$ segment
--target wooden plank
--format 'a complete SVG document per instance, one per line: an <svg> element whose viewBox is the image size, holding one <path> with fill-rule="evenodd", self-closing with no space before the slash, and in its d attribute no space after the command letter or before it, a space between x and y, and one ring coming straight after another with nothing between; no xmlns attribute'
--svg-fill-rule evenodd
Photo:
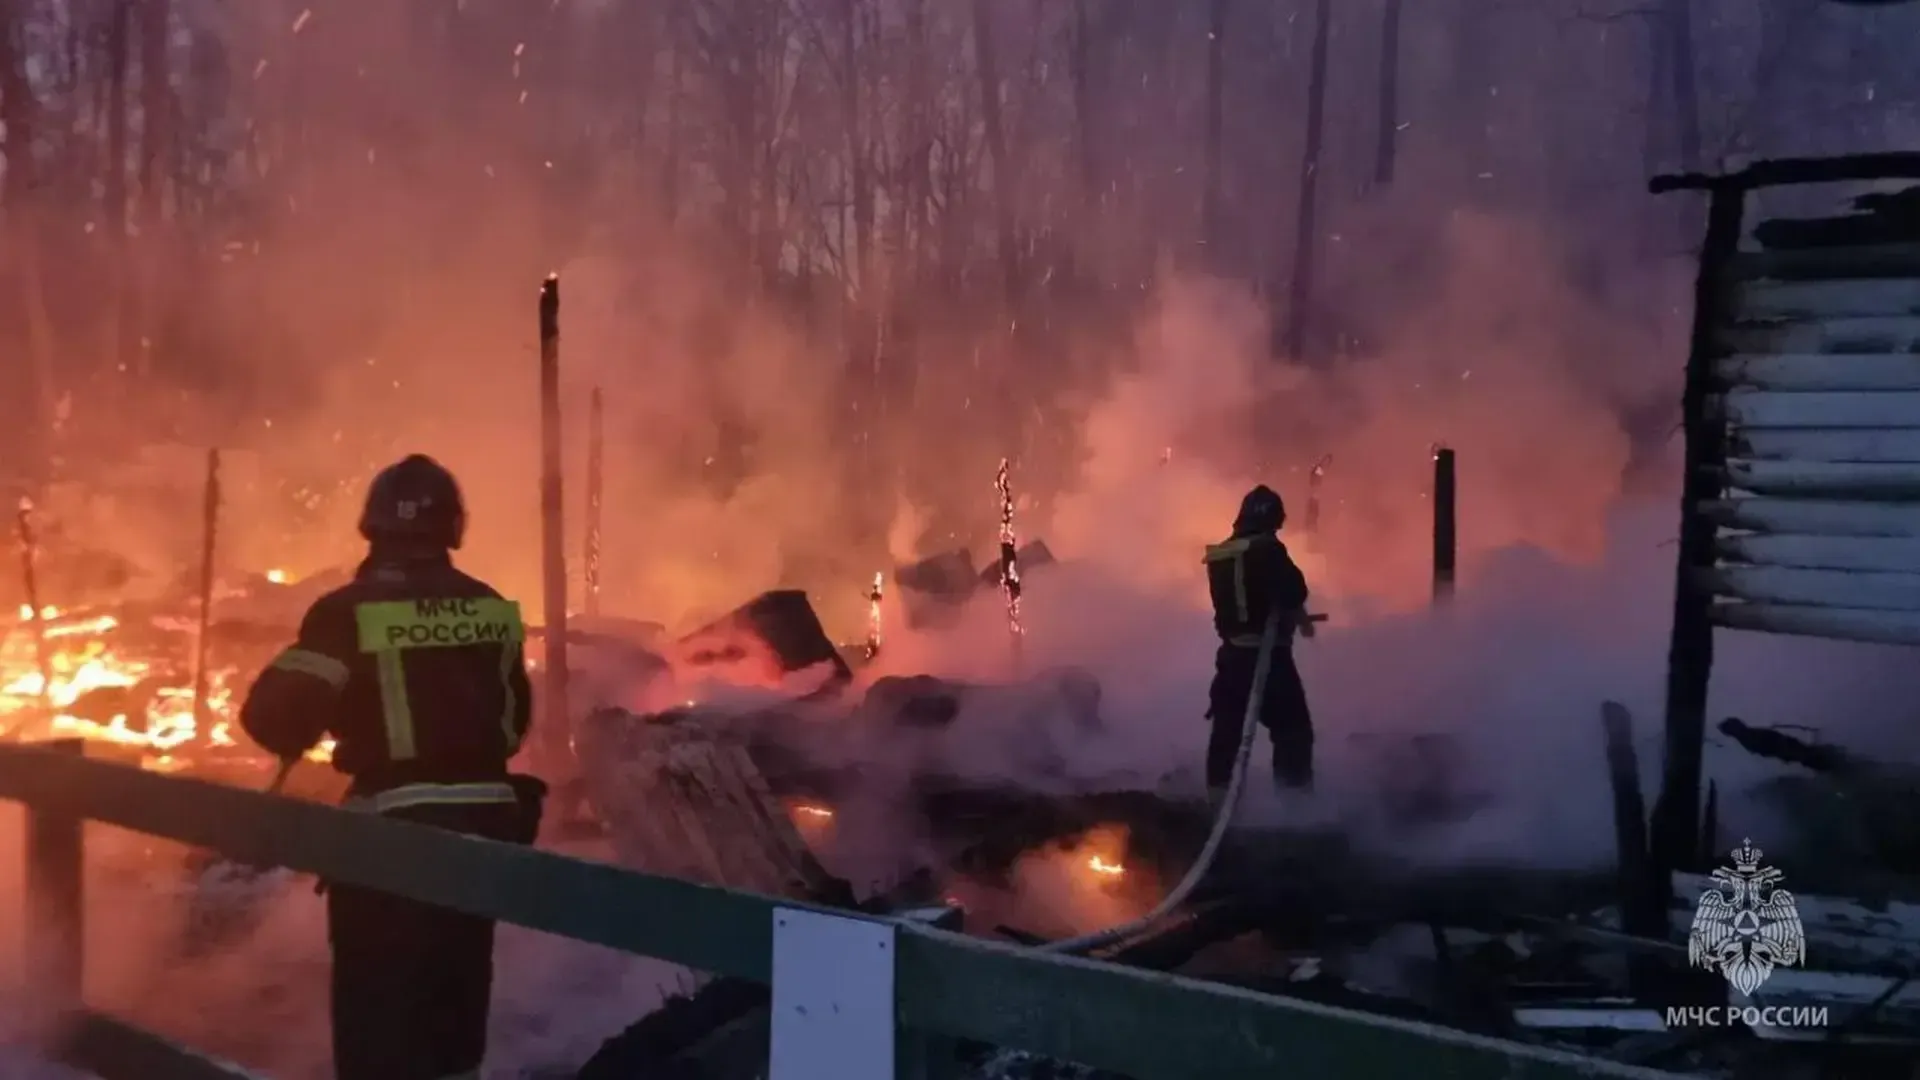
<svg viewBox="0 0 1920 1080"><path fill-rule="evenodd" d="M1732 427L1772 428L1881 429L1920 428L1920 393L1892 392L1824 392L1790 393L1736 389L1719 396L1718 409Z"/></svg>
<svg viewBox="0 0 1920 1080"><path fill-rule="evenodd" d="M1821 499L1852 499L1920 502L1920 463L1857 463L1807 462L1736 459L1727 461L1723 470L1726 487L1753 494Z"/></svg>
<svg viewBox="0 0 1920 1080"><path fill-rule="evenodd" d="M1786 499L1758 497L1714 500L1701 504L1700 510L1721 527L1757 531L1833 537L1920 537L1920 507L1898 504Z"/></svg>
<svg viewBox="0 0 1920 1080"><path fill-rule="evenodd" d="M1920 391L1920 354L1811 354L1740 354L1715 360L1715 376L1730 386L1776 391Z"/></svg>
<svg viewBox="0 0 1920 1080"><path fill-rule="evenodd" d="M1833 570L1754 565L1727 565L1715 568L1693 570L1694 579L1717 596L1754 602L1877 611L1920 612L1920 574Z"/></svg>
<svg viewBox="0 0 1920 1080"><path fill-rule="evenodd" d="M1920 244L1890 243L1839 247L1737 252L1728 260L1726 273L1731 277L1744 280L1772 279L1785 281L1901 277L1920 277Z"/></svg>
<svg viewBox="0 0 1920 1080"><path fill-rule="evenodd" d="M769 895L817 898L830 880L766 783L738 736L690 715L659 722L629 714L599 719L611 729L596 736L593 753L583 758L585 779L622 862L636 868Z"/></svg>
<svg viewBox="0 0 1920 1080"><path fill-rule="evenodd" d="M1758 323L1715 327L1714 344L1731 352L1791 354L1822 353L1899 353L1920 351L1920 317L1874 317L1837 319L1809 322Z"/></svg>
<svg viewBox="0 0 1920 1080"><path fill-rule="evenodd" d="M897 981L900 1024L1144 1078L1235 1080L1249 1076L1382 1077L1409 1074L1452 1080L1560 1080L1609 1077L1624 1080L1671 1080L1673 1075L1442 1028L1161 974L1125 970L1095 961L1053 956L938 931L903 926L898 935Z"/></svg>
<svg viewBox="0 0 1920 1080"><path fill-rule="evenodd" d="M61 1063L107 1080L260 1080L264 1078L233 1063L201 1054L109 1016L89 1011L75 1018L56 1046L56 1057Z"/></svg>
<svg viewBox="0 0 1920 1080"><path fill-rule="evenodd" d="M1883 278L1780 280L1751 280L1734 282L1727 291L1726 308L1738 322L1779 320L1815 320L1862 317L1920 316L1920 278L1889 277Z"/></svg>
<svg viewBox="0 0 1920 1080"><path fill-rule="evenodd" d="M1841 538L1784 534L1723 534L1715 541L1719 557L1728 561L1769 565L1821 569L1898 572L1920 574L1920 538L1868 537Z"/></svg>
<svg viewBox="0 0 1920 1080"><path fill-rule="evenodd" d="M1851 610L1813 606L1734 602L1715 604L1709 615L1715 624L1724 628L1869 643L1900 645L1920 645L1920 614L1871 610Z"/></svg>
<svg viewBox="0 0 1920 1080"><path fill-rule="evenodd" d="M1738 458L1846 462L1920 462L1920 429L1743 429L1730 432L1730 455Z"/></svg>
<svg viewBox="0 0 1920 1080"><path fill-rule="evenodd" d="M1920 502L1920 463L1805 462L1751 459L1733 459L1726 462L1723 473L1725 485L1739 492L1758 495L1833 500L1862 500L1886 502Z"/></svg>
<svg viewBox="0 0 1920 1080"><path fill-rule="evenodd" d="M706 971L767 982L769 977L772 899L766 897L640 873L520 846L489 841L411 823L99 762L68 758L29 746L0 744L0 796L217 851L242 862L281 866L333 880L397 893L447 908Z"/></svg>

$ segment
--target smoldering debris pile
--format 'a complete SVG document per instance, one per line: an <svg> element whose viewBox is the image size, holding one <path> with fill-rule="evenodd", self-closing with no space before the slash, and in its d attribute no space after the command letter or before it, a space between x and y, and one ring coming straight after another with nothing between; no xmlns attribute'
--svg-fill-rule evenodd
<svg viewBox="0 0 1920 1080"><path fill-rule="evenodd" d="M927 676L882 678L859 690L834 662L803 594L769 594L681 642L657 645L660 673L692 660L703 676L728 663L761 672L828 671L788 692L680 705L648 714L603 708L577 732L587 786L622 862L649 870L860 910L901 914L1032 946L1087 928L1050 926L1034 908L990 897L1017 893L1022 865L1049 856L1114 905L1099 926L1122 922L1151 907L1188 869L1212 821L1207 808L1164 776L1086 775L1078 758L1104 735L1101 686L1084 671L1047 671L1007 685L962 684ZM1191 902L1170 918L1094 953L1100 959L1691 1074L1742 1075L1763 1061L1775 1076L1817 1075L1822 1067L1864 1077L1913 1052L1920 1012L1905 979L1920 955L1920 906L1809 893L1798 897L1809 968L1782 962L1747 996L1688 956L1700 896L1735 887L1704 864L1677 875L1659 900L1661 924L1649 933L1635 908L1653 894L1627 857L1622 871L1570 872L1512 866L1438 867L1392 858L1343 823L1286 829L1239 829ZM607 1043L578 1075L748 1076L763 1065L768 1028L766 990L722 978L674 999ZM1912 829L1920 772L1870 765L1833 748L1799 746L1734 725L1729 735L1817 772L1815 783L1844 791L1856 822L1839 833L1868 839L1861 860L1920 871L1920 846ZM1406 831L1475 812L1480 797L1445 740L1428 737L1366 745L1380 772L1373 824ZM995 1080L1102 1075L981 1045L955 1049L962 1074ZM1034 737L1019 768L982 774L958 766L996 726L981 721L1006 710L1026 710L1014 728ZM1824 1029L1740 1022L1732 1004L1791 1018L1827 1009ZM1606 762L1616 776L1634 772L1630 757ZM1792 790L1797 814L1811 801L1803 783ZM1731 848L1721 827L1713 851Z"/></svg>

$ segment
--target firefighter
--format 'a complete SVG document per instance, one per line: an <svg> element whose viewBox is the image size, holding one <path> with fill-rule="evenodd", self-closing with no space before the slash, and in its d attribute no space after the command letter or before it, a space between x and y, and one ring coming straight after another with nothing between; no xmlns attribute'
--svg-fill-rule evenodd
<svg viewBox="0 0 1920 1080"><path fill-rule="evenodd" d="M508 842L531 843L538 828L544 784L508 771L531 723L531 695L523 654L524 631L517 605L453 565L450 553L461 546L467 518L458 485L449 472L426 455L411 455L375 476L358 526L370 549L349 583L317 600L303 619L296 643L281 653L256 680L242 709L241 724L254 741L284 760L294 760L331 734L334 767L351 778L345 807ZM492 980L493 922L361 888L322 885L327 890L334 1056L337 1080L477 1080L484 1055Z"/></svg>
<svg viewBox="0 0 1920 1080"><path fill-rule="evenodd" d="M1292 639L1296 630L1311 637L1313 625L1304 609L1309 595L1305 578L1277 534L1286 520L1283 502L1277 493L1262 484L1244 496L1230 539L1208 547L1205 556L1215 627L1220 639L1210 694L1211 731L1205 767L1209 794L1216 807L1222 802L1231 777L1254 684L1260 643L1269 613L1279 611L1280 624L1257 719L1268 731L1272 744L1272 773L1278 786L1305 790L1312 782L1313 731L1305 691L1292 654Z"/></svg>

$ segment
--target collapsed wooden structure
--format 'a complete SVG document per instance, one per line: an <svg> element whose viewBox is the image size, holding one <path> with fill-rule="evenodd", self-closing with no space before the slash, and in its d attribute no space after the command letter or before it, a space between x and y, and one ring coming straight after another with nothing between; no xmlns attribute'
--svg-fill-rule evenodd
<svg viewBox="0 0 1920 1080"><path fill-rule="evenodd" d="M1920 155L1893 156L1762 164L1734 177L1661 180L1655 188L1698 187L1713 193L1686 396L1688 474L1668 700L1665 774L1651 821L1638 785L1630 716L1610 705L1604 719L1621 860L1617 874L1562 874L1501 868L1433 874L1368 855L1335 831L1264 836L1238 846L1188 910L1104 951L1107 958L1492 1034L1587 1048L1626 1062L1720 1072L1744 1069L1757 1035L1777 1076L1844 1063L1849 1075L1871 1076L1920 1029L1920 994L1907 986L1920 956L1920 905L1803 893L1801 916L1818 970L1782 970L1749 1000L1689 962L1685 942L1707 870L1727 840L1710 790L1702 813L1701 749L1714 626L1920 645L1920 323L1920 190L1860 199L1858 214L1760 224L1747 251L1742 217L1749 192L1773 184L1920 176ZM924 906L926 917L958 922L965 914L939 901L943 878L1001 873L1018 857L1103 822L1124 821L1132 836L1127 858L1179 874L1208 824L1204 810L1141 788L1060 796L916 773L906 807L928 833L946 833L945 861L863 900L825 870L790 817L797 799L834 798L835 770L807 758L774 714L723 719L694 709L659 717L596 716L596 800L605 800L622 858L644 867L845 905ZM581 1076L698 1066L705 1077L743 1076L766 998L722 980L669 1004L611 1042ZM1388 819L1413 824L1472 801L1450 783L1449 746L1411 743L1378 749L1395 784ZM844 710L861 724L937 730L956 723L969 690L930 679L889 680ZM939 625L993 576L954 551L895 571L915 626ZM1829 1009L1835 1026L1816 1037L1784 1028L1679 1029L1668 1009L1733 1004ZM1911 812L1920 794L1841 754L1776 755ZM953 1056L960 1076L1089 1075L960 1045ZM1081 731L1098 732L1099 687L1078 691ZM970 928L1037 945L1042 939L1015 925ZM823 661L817 649L787 640L771 651ZM1020 561L1044 565L1042 547Z"/></svg>

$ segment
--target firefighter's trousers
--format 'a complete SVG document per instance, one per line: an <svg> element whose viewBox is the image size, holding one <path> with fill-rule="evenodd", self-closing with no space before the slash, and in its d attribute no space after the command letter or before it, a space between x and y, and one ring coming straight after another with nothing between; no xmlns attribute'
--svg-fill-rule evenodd
<svg viewBox="0 0 1920 1080"><path fill-rule="evenodd" d="M356 887L335 885L328 888L328 918L333 957L331 993L336 1080L450 1080L477 1075L485 1055L493 968L494 923L487 920ZM390 811L386 815L498 840L524 841L526 809L514 802L466 805L425 805Z"/></svg>
<svg viewBox="0 0 1920 1080"><path fill-rule="evenodd" d="M1277 784L1295 789L1312 786L1314 736L1306 694L1288 642L1284 640L1275 646L1257 721L1268 730L1272 743L1271 772ZM1255 647L1222 643L1216 652L1216 669L1210 692L1211 727L1206 766L1208 788L1219 791L1229 785L1252 689L1259 650Z"/></svg>

